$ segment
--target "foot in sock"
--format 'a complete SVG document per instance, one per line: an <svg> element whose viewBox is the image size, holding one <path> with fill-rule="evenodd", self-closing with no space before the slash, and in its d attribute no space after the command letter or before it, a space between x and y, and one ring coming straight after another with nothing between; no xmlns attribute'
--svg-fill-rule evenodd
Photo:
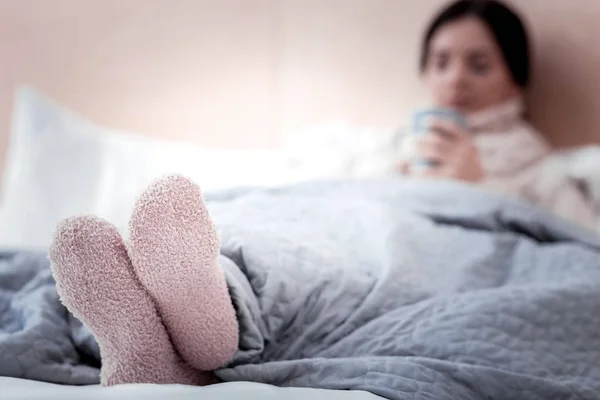
<svg viewBox="0 0 600 400"><path fill-rule="evenodd" d="M238 346L238 326L235 312L228 290L224 274L217 262L220 244L218 237L199 188L188 179L178 176L169 176L154 183L142 194L135 206L129 227L130 253L133 266L139 279L154 299L174 346L184 360L197 369L207 371L224 366L233 356Z"/></svg>
<svg viewBox="0 0 600 400"><path fill-rule="evenodd" d="M116 228L107 222L93 217L78 217L65 220L58 227L49 255L52 270L61 300L65 306L91 330L99 345L102 360L101 381L104 386L125 383L174 383L198 385L214 383L214 375L195 370L180 359L173 348L163 324L152 300L136 277L124 244Z"/></svg>

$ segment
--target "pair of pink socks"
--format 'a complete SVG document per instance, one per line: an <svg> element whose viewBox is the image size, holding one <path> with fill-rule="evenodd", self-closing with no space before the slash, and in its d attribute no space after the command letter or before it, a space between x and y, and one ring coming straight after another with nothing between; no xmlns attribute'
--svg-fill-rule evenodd
<svg viewBox="0 0 600 400"><path fill-rule="evenodd" d="M129 237L127 245L114 225L99 218L86 216L70 218L59 224L49 256L59 295L64 305L92 331L99 345L102 360L101 383L107 385L126 383L172 383L202 385L218 382L211 370L224 366L233 356L238 346L238 324L223 272L218 265L219 241L199 188L185 177L171 176L155 182L144 192L135 205L129 225Z"/></svg>

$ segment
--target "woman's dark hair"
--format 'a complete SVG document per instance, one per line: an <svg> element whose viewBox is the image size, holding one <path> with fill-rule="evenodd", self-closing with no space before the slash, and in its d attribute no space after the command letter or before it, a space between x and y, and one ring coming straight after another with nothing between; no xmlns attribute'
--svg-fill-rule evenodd
<svg viewBox="0 0 600 400"><path fill-rule="evenodd" d="M526 28L517 13L501 2L496 0L459 0L442 9L430 24L426 32L422 43L420 63L421 73L425 70L428 62L430 42L435 33L444 25L462 18L471 16L477 18L487 26L495 39L514 80L520 87L525 88L529 81L530 66L528 38Z"/></svg>

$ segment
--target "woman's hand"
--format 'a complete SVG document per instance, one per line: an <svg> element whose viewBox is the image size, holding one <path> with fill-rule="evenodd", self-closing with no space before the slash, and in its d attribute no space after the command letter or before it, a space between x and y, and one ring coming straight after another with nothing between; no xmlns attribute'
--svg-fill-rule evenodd
<svg viewBox="0 0 600 400"><path fill-rule="evenodd" d="M430 134L415 137L412 146L412 159L398 166L402 172L410 176L427 178L452 179L474 182L482 181L484 174L477 149L474 144L469 133L455 123L447 120L433 120L429 126ZM412 167L411 161L423 159L433 162L434 166Z"/></svg>

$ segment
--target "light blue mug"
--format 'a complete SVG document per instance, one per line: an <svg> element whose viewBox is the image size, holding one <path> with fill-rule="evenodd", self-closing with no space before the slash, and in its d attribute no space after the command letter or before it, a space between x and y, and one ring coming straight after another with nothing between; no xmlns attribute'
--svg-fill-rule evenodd
<svg viewBox="0 0 600 400"><path fill-rule="evenodd" d="M467 122L464 115L452 109L446 108L432 108L419 111L414 114L412 124L412 134L417 135L429 134L428 128L429 126L427 121L433 118L438 119L448 119L456 123L464 128L467 128ZM422 159L414 161L413 166L423 168L435 167L437 165L433 160Z"/></svg>

